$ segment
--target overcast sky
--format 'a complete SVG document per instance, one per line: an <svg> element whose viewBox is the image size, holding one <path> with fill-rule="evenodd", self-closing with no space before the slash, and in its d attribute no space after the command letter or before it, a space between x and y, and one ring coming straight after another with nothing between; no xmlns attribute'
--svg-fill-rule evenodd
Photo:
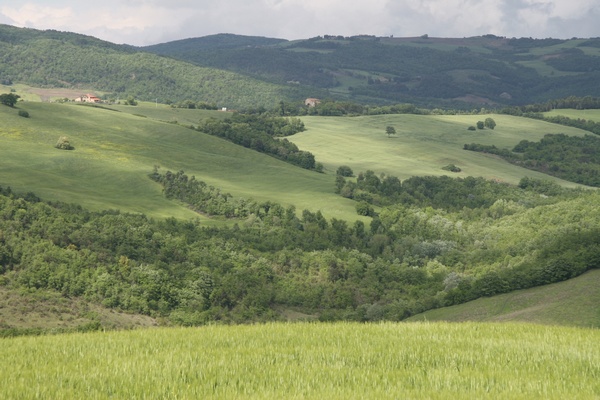
<svg viewBox="0 0 600 400"><path fill-rule="evenodd" d="M90 35L119 44L146 45L193 37L197 37L220 33L229 33L289 39L308 38L326 34L350 36L362 34L403 37L426 35L440 37L467 37L491 33L500 36L545 38L600 37L600 0L345 0L78 0L36 0L8 1L2 0L0 4L0 23L23 27L75 32Z"/></svg>

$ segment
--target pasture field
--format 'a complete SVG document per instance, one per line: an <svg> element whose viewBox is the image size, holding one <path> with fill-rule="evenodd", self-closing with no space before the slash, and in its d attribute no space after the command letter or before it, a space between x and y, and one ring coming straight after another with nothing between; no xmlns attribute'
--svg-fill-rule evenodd
<svg viewBox="0 0 600 400"><path fill-rule="evenodd" d="M595 122L600 123L600 110L596 109L587 110L565 109L558 109L543 113L544 115L549 117L556 116L564 116L568 117L572 119L580 119L591 120Z"/></svg>
<svg viewBox="0 0 600 400"><path fill-rule="evenodd" d="M407 321L445 321L460 322L464 321L495 322L517 321L547 324L600 328L600 274L600 270L591 270L580 276L561 282L512 292L491 297L484 297L459 305L431 310L408 318Z"/></svg>
<svg viewBox="0 0 600 400"><path fill-rule="evenodd" d="M29 112L30 118L18 117L16 108L0 107L0 142L2 146L2 163L0 167L0 184L22 192L31 191L45 199L76 203L93 210L112 209L144 213L152 217L199 218L207 223L219 223L194 213L182 205L164 198L161 187L146 177L157 164L164 170L182 170L237 197L276 201L284 205L295 205L297 210L321 211L327 218L356 220L355 203L334 194L335 172L340 165L348 165L357 173L369 169L404 178L417 175L481 176L515 184L524 176L556 180L567 187L576 185L512 165L496 157L462 150L464 144L473 142L510 148L523 139L537 140L547 133L585 134L584 131L530 119L499 115L493 115L498 125L495 130L468 131L467 127L488 116L482 115L444 116L390 115L358 117L304 117L306 131L288 138L301 148L312 152L325 167L325 174L308 171L179 125L195 125L207 117L225 118L228 113L214 111L174 109L152 103L142 103L136 107L120 105L110 106L113 110L70 104L52 104L37 102L18 102L18 108ZM75 150L63 151L53 148L60 136L68 136ZM463 169L456 175L441 168L452 163ZM396 127L397 135L387 138L384 128L389 125Z"/></svg>
<svg viewBox="0 0 600 400"><path fill-rule="evenodd" d="M320 210L329 217L356 219L354 203L333 194L334 176L305 170L214 137L170 123L160 122L150 117L165 119L177 110L158 110L147 105L141 108L131 107L126 111L136 114L70 104L51 104L35 102L19 102L18 107L29 112L30 118L18 117L16 108L0 107L0 142L2 146L2 163L0 167L0 184L21 192L31 191L46 200L57 200L80 204L92 210L115 209L131 212L141 212L153 217L197 218L201 217L182 205L164 198L161 187L147 177L155 165L160 165L163 170L184 171L237 197L252 198L259 201L274 200L286 205L293 204L299 209ZM75 150L71 151L56 150L54 146L60 136L68 136ZM198 116L206 117L207 112L197 110ZM183 113L186 119L191 119L191 113ZM218 116L225 113L212 112Z"/></svg>
<svg viewBox="0 0 600 400"><path fill-rule="evenodd" d="M383 115L379 116L343 117L304 117L306 131L289 138L302 149L312 152L328 171L334 171L341 165L349 165L355 173L372 169L377 175L381 172L404 179L417 175L449 175L454 177L479 176L515 184L524 176L553 180L565 186L573 187L577 185L513 165L495 156L462 150L465 143L477 143L511 149L523 139L536 141L549 133L562 133L580 136L586 134L582 130L530 119L503 115L459 115L453 116ZM467 127L492 116L497 124L495 129L468 131ZM463 169L461 173L449 173L441 168L452 163ZM397 134L388 138L385 132L387 126L395 127Z"/></svg>
<svg viewBox="0 0 600 400"><path fill-rule="evenodd" d="M573 399L596 398L600 395L600 331L591 329L541 326L530 324L435 323L329 324L298 323L232 326L207 326L199 328L163 328L143 330L0 339L0 361L3 372L0 376L0 397L14 399L47 398L125 399L226 398L278 399L399 399L495 398L510 399Z"/></svg>

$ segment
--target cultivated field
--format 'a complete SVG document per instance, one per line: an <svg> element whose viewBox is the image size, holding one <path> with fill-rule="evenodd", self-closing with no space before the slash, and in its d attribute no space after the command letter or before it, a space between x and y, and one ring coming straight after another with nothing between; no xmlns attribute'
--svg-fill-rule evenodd
<svg viewBox="0 0 600 400"><path fill-rule="evenodd" d="M304 117L307 130L289 138L302 149L311 151L325 167L325 174L304 170L267 156L181 126L196 125L207 117L224 118L228 113L197 110L179 110L146 102L137 107L110 106L113 110L70 104L52 104L36 102L19 102L18 108L29 112L30 118L19 117L15 109L0 106L0 139L3 150L3 162L0 168L0 184L22 192L32 191L45 199L72 202L94 210L111 209L144 213L154 217L202 218L182 205L165 199L159 186L147 177L155 165L174 171L181 170L238 197L277 201L285 206L294 204L299 212L305 209L322 211L327 218L357 219L353 202L334 194L335 171L341 165L348 165L357 173L368 169L405 178L416 175L481 176L515 184L524 176L557 180L546 175L516 167L496 157L462 150L463 144L475 142L511 148L522 139L537 140L547 133L585 134L580 130L530 119L493 114L497 124L496 130L468 131L467 127L489 115L445 116L389 115L348 118L326 117ZM76 150L63 151L53 148L60 136L68 136ZM441 169L451 163L463 168L461 173L453 174ZM396 127L397 135L388 138L384 129L389 125ZM568 182L558 181L565 186L576 186Z"/></svg>
<svg viewBox="0 0 600 400"><path fill-rule="evenodd" d="M492 321L499 322L512 321L533 322L542 324L576 326L600 328L600 292L598 288L600 284L600 270L591 270L580 276L566 281L512 292L491 297L483 297L473 301L459 305L432 310L410 317L408 321L452 321L456 322L469 321Z"/></svg>
<svg viewBox="0 0 600 400"><path fill-rule="evenodd" d="M57 398L174 399L178 398L353 399L446 399L451 398L554 399L597 398L600 394L600 334L598 330L516 324L437 323L331 324L300 323L235 326L208 326L200 328L178 328L0 339L0 397L9 399Z"/></svg>
<svg viewBox="0 0 600 400"><path fill-rule="evenodd" d="M335 171L339 165L349 165L355 173L370 169L378 174L382 172L404 179L416 175L450 175L458 177L479 176L515 184L524 176L555 180L566 186L576 186L546 175L512 165L497 157L463 150L464 143L478 143L511 149L523 139L536 141L549 133L565 133L571 135L584 135L584 131L572 128L525 118L502 115L467 115L445 116L395 115L384 115L349 118L337 117L303 117L308 130L289 139L301 148L312 152L328 171ZM488 117L493 117L497 124L495 130L468 131L468 127ZM441 168L452 163L461 168L462 172L454 175ZM397 134L388 138L385 132L387 126L395 127Z"/></svg>
<svg viewBox="0 0 600 400"><path fill-rule="evenodd" d="M22 192L31 191L48 200L58 200L75 203L94 210L115 209L132 212L142 212L154 217L195 218L199 216L181 205L164 198L161 187L147 177L155 165L160 165L163 170L183 171L236 196L261 200L275 200L285 205L294 204L299 209L321 210L329 217L355 219L354 203L333 194L334 177L302 169L253 151L172 123L161 122L148 117L149 112L158 113L155 107L129 107L134 114L70 104L50 104L35 102L20 102L18 107L29 112L31 118L20 118L14 109L0 106L0 140L2 144L3 158L0 168L0 184ZM181 113L166 106L157 118L170 121L173 115L184 115L185 122L191 119L190 113ZM54 146L60 136L68 136L75 150L71 151L56 150ZM211 114L197 110L198 121ZM223 113L212 112L216 116L221 118Z"/></svg>
<svg viewBox="0 0 600 400"><path fill-rule="evenodd" d="M564 116L568 117L572 119L580 119L591 120L600 123L600 110L587 110L565 109L560 109L547 112L543 114L549 116Z"/></svg>

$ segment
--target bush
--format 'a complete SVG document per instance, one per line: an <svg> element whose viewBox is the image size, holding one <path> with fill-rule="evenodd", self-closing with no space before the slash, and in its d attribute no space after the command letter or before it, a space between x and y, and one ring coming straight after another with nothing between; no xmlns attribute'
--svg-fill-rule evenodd
<svg viewBox="0 0 600 400"><path fill-rule="evenodd" d="M467 129L470 131L475 131L476 129L476 127L471 125L471 127L470 125Z"/></svg>
<svg viewBox="0 0 600 400"><path fill-rule="evenodd" d="M447 170L448 171L457 173L462 171L461 168L460 168L453 164L449 164L446 166L442 167L443 170Z"/></svg>
<svg viewBox="0 0 600 400"><path fill-rule="evenodd" d="M339 176L347 177L351 177L354 175L352 169L348 166L345 165L341 166L337 169L336 174Z"/></svg>
<svg viewBox="0 0 600 400"><path fill-rule="evenodd" d="M61 136L57 142L55 146L57 149L68 150L73 150L74 148L70 143L69 139L65 136Z"/></svg>
<svg viewBox="0 0 600 400"><path fill-rule="evenodd" d="M476 125L477 127L477 129L484 129L485 125L483 121L478 121Z"/></svg>
<svg viewBox="0 0 600 400"><path fill-rule="evenodd" d="M360 201L356 206L356 210L358 215L367 216L374 216L375 214L374 209L368 202L364 201Z"/></svg>
<svg viewBox="0 0 600 400"><path fill-rule="evenodd" d="M30 116L28 112L24 110L20 110L18 113L18 115L25 118L29 118Z"/></svg>

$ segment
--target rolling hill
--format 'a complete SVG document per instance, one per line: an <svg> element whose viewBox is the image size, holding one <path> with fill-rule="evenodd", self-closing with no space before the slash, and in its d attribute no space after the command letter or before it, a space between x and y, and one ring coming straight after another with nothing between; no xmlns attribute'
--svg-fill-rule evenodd
<svg viewBox="0 0 600 400"><path fill-rule="evenodd" d="M0 25L0 83L26 84L31 86L96 91L111 100L131 96L144 100L165 103L189 100L238 109L273 108L282 101L300 105L306 97L330 98L368 104L411 103L421 106L465 109L534 103L567 96L600 96L597 83L600 72L598 39L511 39L489 35L467 38L400 38L365 36L350 37L328 36L292 41L280 39L222 34L182 40L140 48L106 42L87 36L66 32L33 30Z"/></svg>
<svg viewBox="0 0 600 400"><path fill-rule="evenodd" d="M338 198L333 192L333 176L305 170L248 149L173 123L177 121L185 125L192 120L199 121L210 116L225 118L225 113L196 110L182 110L151 104L134 107L114 106L110 109L70 104L52 104L36 102L20 102L18 108L29 112L30 118L20 118L15 110L5 106L0 107L0 135L5 155L0 170L0 184L22 192L32 191L47 199L80 204L94 210L117 209L160 217L201 218L185 206L168 200L161 194L162 188L148 178L155 164L174 171L182 170L239 198L250 198L261 201L276 200L284 204L293 204L299 209L320 210L328 216L349 219L355 216L353 201ZM60 136L68 136L74 146L75 151L61 151L53 148Z"/></svg>
<svg viewBox="0 0 600 400"><path fill-rule="evenodd" d="M494 130L472 132L465 129L481 116L390 115L349 118L337 117L303 117L308 130L288 138L304 150L311 151L325 167L325 174L307 171L208 135L186 128L210 117L226 118L226 112L178 109L150 103L135 107L119 105L105 106L101 108L70 104L52 104L37 102L19 102L18 109L28 111L31 118L21 118L13 108L1 107L0 133L6 153L0 172L0 184L24 192L31 191L44 198L77 203L92 209L118 209L156 216L175 216L186 218L197 216L186 208L164 198L159 187L147 177L155 165L175 171L182 170L239 198L251 198L262 201L273 200L299 209L320 210L324 215L352 221L357 218L353 203L334 194L335 170L342 165L348 165L357 172L372 170L405 179L412 176L448 174L441 168L452 162L464 170L456 177L477 176L515 184L525 176L555 180L568 188L576 185L510 164L493 156L462 150L464 143L477 142L510 148L523 139L535 141L549 133L585 134L582 130L519 117L497 115L498 127ZM59 152L53 147L60 136L68 136L76 148L73 152ZM398 135L389 139L385 134L386 125L397 126Z"/></svg>
<svg viewBox="0 0 600 400"><path fill-rule="evenodd" d="M401 38L365 36L345 37L328 35L303 40L287 41L229 35L215 35L207 37L177 41L145 47L144 50L191 62L198 65L229 70L266 81L291 87L312 88L315 97L324 96L364 103L407 102L419 105L464 108L476 106L495 106L533 103L571 95L600 95L596 83L600 73L600 53L598 49L599 39L575 39L569 40L547 39L507 38L490 35L466 38Z"/></svg>
<svg viewBox="0 0 600 400"><path fill-rule="evenodd" d="M187 99L216 104L221 107L234 108L256 106L272 107L280 101L294 97L294 93L282 87L223 70L202 67L140 51L130 46L117 45L87 36L71 33L17 28L0 24L0 83L19 83L37 87L85 90L95 90L114 100L128 96L165 103Z"/></svg>
<svg viewBox="0 0 600 400"><path fill-rule="evenodd" d="M307 130L288 138L301 148L311 150L324 165L324 173L306 170L187 127L209 118L227 118L224 112L173 108L153 103L91 106L22 101L14 108L1 106L0 132L4 153L0 174L0 184L4 189L0 237L1 284L13 289L53 290L103 306L163 319L176 324L199 324L217 320L233 322L280 319L287 315L305 315L320 319L399 320L419 312L480 297L568 279L597 266L598 209L595 191L560 189L577 186L554 178L552 193L514 186L523 176L544 177L488 155L461 150L464 141L475 141L509 148L524 138L535 140L552 131L580 135L585 131L527 118L496 114L496 129L467 130L482 115L386 115L339 118L303 117ZM466 205L450 210L399 204L378 208L376 219L357 215L357 202L335 193L335 172L340 165L350 165L357 174L365 169L400 177L405 182L418 182L419 196L441 196ZM211 219L191 211L189 204L165 198L162 186L148 178L157 164L161 171L182 171L232 194L234 199L252 199L260 202L240 220ZM69 152L53 147L60 136L67 136L75 149ZM456 175L441 168L451 162L465 169ZM469 199L484 195L485 205L470 208ZM40 203L35 194L45 200L74 203L78 206ZM385 135L385 126L396 126L395 138ZM19 111L28 111L29 118L19 117ZM471 176L494 178L491 182Z"/></svg>
<svg viewBox="0 0 600 400"><path fill-rule="evenodd" d="M552 325L558 325L592 327L596 328L600 327L600 294L597 289L600 283L600 270L594 270L567 281L509 293L491 297L481 298L464 304L433 310L408 318L407 321L437 321L460 322L470 321L477 322L525 322Z"/></svg>

